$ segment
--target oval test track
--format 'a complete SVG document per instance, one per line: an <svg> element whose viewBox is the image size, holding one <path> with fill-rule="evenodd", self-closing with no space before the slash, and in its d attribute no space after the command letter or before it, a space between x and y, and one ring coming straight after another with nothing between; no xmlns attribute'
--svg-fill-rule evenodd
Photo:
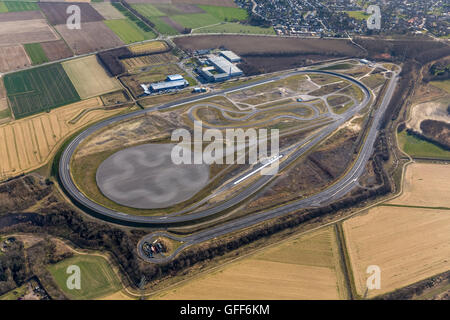
<svg viewBox="0 0 450 320"><path fill-rule="evenodd" d="M82 132L71 141L62 153L59 164L59 180L64 189L75 202L95 216L104 220L120 224L140 227L159 226L163 227L173 224L198 220L225 210L242 201L257 191L270 180L259 179L255 184L244 190L237 196L214 207L191 214L180 216L161 216L155 217L130 215L103 207L89 199L77 188L70 174L70 161L78 146L94 132L114 123L128 119L157 110L173 108L185 104L203 100L215 96L275 81L299 74L317 73L335 76L346 80L358 86L363 92L365 96L363 102L359 104L360 110L370 102L371 91L362 83L348 76L328 71L310 70L302 70L283 75L246 84L217 92L210 93L197 97L193 97L155 107L137 111L127 114L114 117L93 125ZM197 243L247 227L269 219L283 215L305 207L317 206L326 201L330 202L343 196L356 186L358 178L364 171L364 165L371 156L379 127L380 121L392 96L397 81L398 71L391 78L382 102L374 116L372 125L367 134L364 145L353 165L339 181L326 189L312 196L272 209L240 218L186 237L180 238L165 234L165 236L185 242L171 256L161 259L150 259L143 254L141 243L156 234L150 234L142 239L138 247L141 257L151 262L162 262L170 260L179 252L187 246ZM289 156L291 162L300 156L336 129L351 117L350 113L356 109L355 105L342 115L342 120L331 124L322 132ZM283 161L279 167L285 167L287 161Z"/></svg>

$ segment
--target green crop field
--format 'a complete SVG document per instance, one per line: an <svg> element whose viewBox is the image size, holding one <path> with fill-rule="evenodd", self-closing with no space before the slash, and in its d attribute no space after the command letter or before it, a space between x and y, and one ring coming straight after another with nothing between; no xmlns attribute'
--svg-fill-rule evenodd
<svg viewBox="0 0 450 320"><path fill-rule="evenodd" d="M141 40L147 40L156 38L156 35L151 28L127 9L120 3L112 2L111 4L124 15L127 19L129 24L139 32L145 38ZM125 32L121 32L120 27L119 27L113 23L108 25L111 29L110 25L114 28L113 32L120 32L125 38L133 33L135 37L137 33L130 31L129 25L124 27L128 30ZM118 23L118 25L123 24L123 23ZM114 21L116 20L111 20Z"/></svg>
<svg viewBox="0 0 450 320"><path fill-rule="evenodd" d="M100 256L88 255L78 255L62 261L54 265L49 266L48 269L51 274L60 288L69 298L79 300L85 300L99 298L113 293L121 289L121 285L119 280L106 259ZM66 272L68 267L72 265L77 265L80 269L81 289L67 289L67 280L69 276Z"/></svg>
<svg viewBox="0 0 450 320"><path fill-rule="evenodd" d="M39 8L37 4L33 2L9 1L5 1L4 3L6 7L8 12L12 12L27 11L39 10Z"/></svg>
<svg viewBox="0 0 450 320"><path fill-rule="evenodd" d="M175 15L170 17L172 20L178 23L184 27L187 28L193 29L205 26L216 24L223 22L223 21L216 17L210 14L204 13L196 13L194 14Z"/></svg>
<svg viewBox="0 0 450 320"><path fill-rule="evenodd" d="M206 5L200 5L197 7L199 7L208 13L223 21L242 21L247 19L248 18L248 14L246 10L245 9L229 7L216 6Z"/></svg>
<svg viewBox="0 0 450 320"><path fill-rule="evenodd" d="M154 28L159 32L163 34L170 35L177 35L179 32L160 18L166 15L154 6L150 4L133 4L132 7L141 14L147 18L155 25Z"/></svg>
<svg viewBox="0 0 450 320"><path fill-rule="evenodd" d="M399 144L403 151L413 157L435 158L442 159L450 159L450 151L447 151L434 144L419 138L406 132L407 131L401 131L398 135Z"/></svg>
<svg viewBox="0 0 450 320"><path fill-rule="evenodd" d="M27 54L31 60L33 65L36 65L44 63L49 61L40 43L33 43L31 44L24 44L24 47L27 53Z"/></svg>
<svg viewBox="0 0 450 320"><path fill-rule="evenodd" d="M149 20L155 25L155 29L157 30L161 33L167 35L176 35L180 33L174 28L168 24L159 17L149 17Z"/></svg>
<svg viewBox="0 0 450 320"><path fill-rule="evenodd" d="M8 8L6 6L4 2L0 2L0 13L3 13L8 12Z"/></svg>
<svg viewBox="0 0 450 320"><path fill-rule="evenodd" d="M146 40L155 38L155 34L152 32L145 32L142 30L132 22L126 19L119 20L109 20L103 21L121 40L127 44Z"/></svg>
<svg viewBox="0 0 450 320"><path fill-rule="evenodd" d="M4 83L10 103L11 107L16 119L21 118L44 111L48 111L54 108L75 102L81 100L78 94L66 73L59 63L50 65L5 75L4 79Z"/></svg>
<svg viewBox="0 0 450 320"><path fill-rule="evenodd" d="M131 6L137 11L141 14L146 17L153 17L166 16L166 14L161 11L151 4L132 4Z"/></svg>
<svg viewBox="0 0 450 320"><path fill-rule="evenodd" d="M238 23L223 23L223 24L199 28L194 31L194 33L231 33L254 34L261 34L274 35L276 34L273 28L265 28L256 26L246 25Z"/></svg>

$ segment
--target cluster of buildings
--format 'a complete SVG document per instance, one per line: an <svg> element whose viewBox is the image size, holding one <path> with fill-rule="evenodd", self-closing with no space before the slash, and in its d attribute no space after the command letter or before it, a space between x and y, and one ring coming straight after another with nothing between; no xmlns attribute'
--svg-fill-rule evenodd
<svg viewBox="0 0 450 320"><path fill-rule="evenodd" d="M165 81L152 83L148 85L142 84L141 85L144 91L144 93L149 95L155 93L167 92L175 90L179 90L189 86L189 84L187 80L181 75L177 74L173 75L168 75Z"/></svg>
<svg viewBox="0 0 450 320"><path fill-rule="evenodd" d="M208 82L219 82L228 80L234 77L238 77L243 75L243 71L235 65L240 62L241 58L233 52L228 50L222 51L218 54L210 53L209 49L201 52L198 58L198 63L201 65L195 70L202 78Z"/></svg>
<svg viewBox="0 0 450 320"><path fill-rule="evenodd" d="M448 0L389 0L358 1L354 0L313 0L303 1L281 0L254 0L247 2L238 1L239 5L248 9L253 15L263 19L272 25L278 35L301 36L322 36L345 37L349 34L371 34L375 32L385 34L428 33L441 37L447 37L450 33L450 16ZM365 13L368 5L376 5L380 7L381 15L381 30L372 30L367 27L367 19L370 15Z"/></svg>

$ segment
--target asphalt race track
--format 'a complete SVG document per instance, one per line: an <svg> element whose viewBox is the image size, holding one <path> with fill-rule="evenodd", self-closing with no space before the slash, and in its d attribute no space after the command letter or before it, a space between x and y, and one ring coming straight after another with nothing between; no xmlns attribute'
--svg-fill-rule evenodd
<svg viewBox="0 0 450 320"><path fill-rule="evenodd" d="M230 208L244 200L255 193L271 181L272 176L263 176L250 186L235 196L212 207L191 214L179 215L175 214L155 217L130 215L106 208L86 198L75 185L70 174L70 160L78 145L97 130L114 123L156 110L172 108L182 104L195 102L210 97L267 83L298 74L313 73L332 75L349 81L357 85L363 92L365 96L363 101L358 106L354 106L341 115L339 119L329 125L307 141L302 141L298 144L299 148L289 153L283 154L287 159L280 163L280 171L314 146L348 120L357 112L367 106L371 97L371 92L364 84L348 76L328 71L308 70L302 70L260 81L228 89L221 91L166 104L161 106L137 111L132 113L111 118L90 127L73 139L62 153L59 165L59 178L61 184L72 200L95 216L112 222L140 227L157 226L164 227L189 222L210 217ZM372 125L368 131L359 154L353 165L339 181L326 189L310 197L290 203L286 205L237 219L183 238L177 238L165 233L157 233L184 242L171 256L160 259L150 259L142 251L142 245L138 246L141 257L149 261L157 263L168 261L187 246L210 239L251 226L260 222L292 212L299 209L319 205L339 199L345 195L357 185L358 178L362 175L366 163L371 156L381 120L394 92L398 78L398 72L393 72L385 94L381 103L373 115ZM141 243L155 236L155 232L141 239Z"/></svg>
<svg viewBox="0 0 450 320"><path fill-rule="evenodd" d="M165 208L186 201L207 185L209 178L209 166L205 164L185 164L175 165L171 159L171 154L174 144L146 144L124 149L113 154L100 164L96 174L97 185L104 195L119 204L137 209L148 209Z"/></svg>

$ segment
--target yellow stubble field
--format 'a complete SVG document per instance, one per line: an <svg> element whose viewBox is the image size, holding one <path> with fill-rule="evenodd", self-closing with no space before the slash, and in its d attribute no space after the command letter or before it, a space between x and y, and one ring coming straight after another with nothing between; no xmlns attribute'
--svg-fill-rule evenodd
<svg viewBox="0 0 450 320"><path fill-rule="evenodd" d="M106 111L98 108L103 106L100 98L93 98L55 109L47 113L43 113L30 117L10 122L0 126L0 179L3 179L36 169L45 164L51 157L62 141L70 135L86 125L90 123L115 114L120 112L116 110ZM86 109L92 109L92 111L86 112L75 122L70 122Z"/></svg>
<svg viewBox="0 0 450 320"><path fill-rule="evenodd" d="M168 290L154 297L158 299L307 299L346 299L346 290L339 260L339 254L333 227L328 227L309 234L296 237L257 253L247 258L233 262L220 269L193 279L173 289Z"/></svg>
<svg viewBox="0 0 450 320"><path fill-rule="evenodd" d="M372 297L389 292L446 271L450 269L450 211L445 210L399 207L382 206L371 209L366 213L352 218L343 223L343 228L357 292L361 296ZM381 288L366 291L368 275L366 271L369 265L377 265L381 271Z"/></svg>
<svg viewBox="0 0 450 320"><path fill-rule="evenodd" d="M85 99L119 90L122 89L117 79L110 77L99 63L95 55L89 56L64 62L62 64L63 67L78 93L81 98Z"/></svg>
<svg viewBox="0 0 450 320"><path fill-rule="evenodd" d="M404 178L403 193L397 198L396 198L388 203L394 204L414 206L439 207L446 207L450 208L450 165L443 164L421 163L413 163L407 167L406 173Z"/></svg>

